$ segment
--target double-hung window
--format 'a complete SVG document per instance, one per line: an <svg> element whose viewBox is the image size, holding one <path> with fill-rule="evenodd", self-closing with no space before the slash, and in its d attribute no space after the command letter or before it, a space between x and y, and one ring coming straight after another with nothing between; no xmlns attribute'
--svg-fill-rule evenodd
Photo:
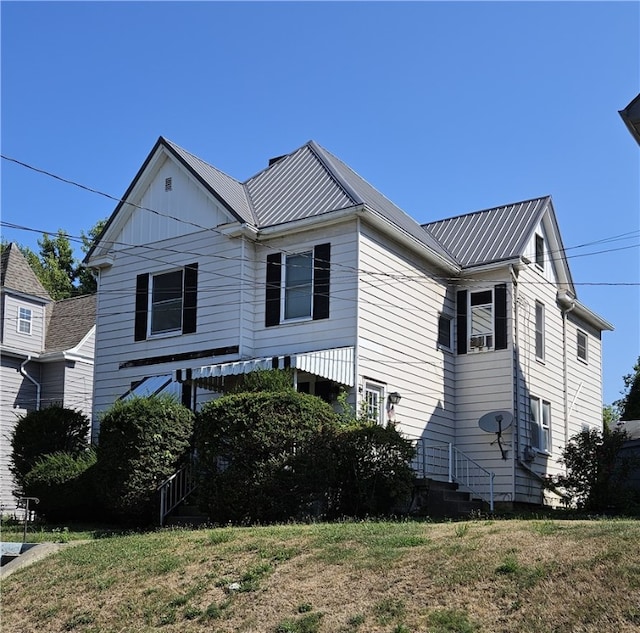
<svg viewBox="0 0 640 633"><path fill-rule="evenodd" d="M457 292L456 336L457 342L456 347L458 355L463 353L506 349L508 345L507 336L507 289L506 284L498 284L493 287L479 290L461 290Z"/></svg>
<svg viewBox="0 0 640 633"><path fill-rule="evenodd" d="M315 320L329 318L330 310L330 262L331 252L330 243L316 245L312 249L291 253L272 253L267 256L266 267L266 290L265 327L275 326L284 323L311 319Z"/></svg>
<svg viewBox="0 0 640 633"><path fill-rule="evenodd" d="M28 308L22 307L18 307L18 318L17 329L19 333L24 334L30 335L32 331L32 310Z"/></svg>
<svg viewBox="0 0 640 633"><path fill-rule="evenodd" d="M494 326L493 311L493 290L484 290L486 291L470 292L470 333L469 346L471 350L486 350L493 349L493 330Z"/></svg>
<svg viewBox="0 0 640 633"><path fill-rule="evenodd" d="M535 354L537 359L544 360L545 356L545 313L544 304L536 301L535 308Z"/></svg>
<svg viewBox="0 0 640 633"><path fill-rule="evenodd" d="M313 251L306 252L290 255L286 255L285 260L284 291L282 295L284 320L304 318L311 318L313 301Z"/></svg>
<svg viewBox="0 0 640 633"><path fill-rule="evenodd" d="M542 452L551 453L551 403L536 397L530 396L531 418L531 443L534 448Z"/></svg>
<svg viewBox="0 0 640 633"><path fill-rule="evenodd" d="M138 275L136 282L135 340L143 340L149 337L167 335L179 333L183 334L196 332L197 286L198 264L194 263L182 268L151 274L147 273Z"/></svg>
<svg viewBox="0 0 640 633"><path fill-rule="evenodd" d="M544 270L544 262L545 258L544 249L544 239L542 235L536 233L535 238L535 262L538 267L542 270Z"/></svg>

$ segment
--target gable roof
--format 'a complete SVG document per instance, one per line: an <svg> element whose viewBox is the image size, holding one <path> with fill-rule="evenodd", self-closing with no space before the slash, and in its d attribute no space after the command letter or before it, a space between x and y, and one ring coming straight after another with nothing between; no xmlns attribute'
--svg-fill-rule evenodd
<svg viewBox="0 0 640 633"><path fill-rule="evenodd" d="M0 286L9 289L25 294L49 301L53 300L40 282L26 259L15 243L11 243L3 250L0 262Z"/></svg>
<svg viewBox="0 0 640 633"><path fill-rule="evenodd" d="M551 200L548 196L484 210L428 223L422 226L447 248L463 268L520 257L535 227L544 215L551 207Z"/></svg>
<svg viewBox="0 0 640 633"><path fill-rule="evenodd" d="M49 318L49 323L46 336L45 353L74 349L84 338L96 323L96 294L91 295L84 295L55 302L51 307Z"/></svg>

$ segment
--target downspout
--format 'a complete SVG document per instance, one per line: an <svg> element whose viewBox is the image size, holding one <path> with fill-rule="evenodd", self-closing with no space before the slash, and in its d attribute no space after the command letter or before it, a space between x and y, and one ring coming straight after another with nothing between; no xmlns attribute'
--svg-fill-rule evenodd
<svg viewBox="0 0 640 633"><path fill-rule="evenodd" d="M359 357L360 337L360 282L358 272L360 266L361 246L361 219L359 214L356 218L356 234L357 238L356 249L356 268L355 277L356 291L355 314L355 330L354 353L354 363L353 368L354 374L353 378L354 390L354 414L357 415L360 405Z"/></svg>
<svg viewBox="0 0 640 633"><path fill-rule="evenodd" d="M31 355L28 355L24 362L20 366L20 372L22 376L26 378L34 384L36 388L36 410L40 410L41 392L41 385L33 378L26 372L25 367L32 359Z"/></svg>
<svg viewBox="0 0 640 633"><path fill-rule="evenodd" d="M514 348L512 356L512 374L515 380L514 399L514 413L513 418L514 422L513 437L512 466L512 501L515 502L517 485L516 484L517 461L519 461L520 452L519 447L520 441L519 408L520 386L519 367L518 363L519 359L519 329L518 314L519 310L518 299L518 285L517 276L512 265L510 265L510 272L512 280L514 313L514 323L513 327L514 337Z"/></svg>
<svg viewBox="0 0 640 633"><path fill-rule="evenodd" d="M564 416L564 445L568 444L569 436L569 413L568 390L568 373L567 350L567 316L575 307L575 302L569 299L566 294L558 295L558 301L561 307L562 313L563 347L563 394Z"/></svg>

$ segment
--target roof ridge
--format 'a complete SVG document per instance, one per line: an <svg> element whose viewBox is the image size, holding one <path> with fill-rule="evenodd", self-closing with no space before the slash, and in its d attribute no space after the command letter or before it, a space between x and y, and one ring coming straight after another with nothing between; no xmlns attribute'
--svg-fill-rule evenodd
<svg viewBox="0 0 640 633"><path fill-rule="evenodd" d="M323 167L342 189L347 196L356 204L367 204L362 198L344 179L333 163L332 154L311 139L306 145L311 150Z"/></svg>
<svg viewBox="0 0 640 633"><path fill-rule="evenodd" d="M423 229L426 228L430 225L436 224L442 222L478 215L505 208L528 203L540 201L547 199L551 200L551 195L544 195L510 203L507 203L483 209L460 214L454 216L450 216L427 222L421 225Z"/></svg>

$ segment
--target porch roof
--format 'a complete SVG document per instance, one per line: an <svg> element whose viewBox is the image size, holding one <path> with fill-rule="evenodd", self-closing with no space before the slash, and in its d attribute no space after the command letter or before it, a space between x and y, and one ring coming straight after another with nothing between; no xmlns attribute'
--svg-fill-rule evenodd
<svg viewBox="0 0 640 633"><path fill-rule="evenodd" d="M203 382L212 378L245 374L258 370L294 368L347 386L354 386L354 347L342 347L315 351L276 356L260 357L243 360L220 363L204 366L190 370L178 370L175 374L176 380L180 382Z"/></svg>

